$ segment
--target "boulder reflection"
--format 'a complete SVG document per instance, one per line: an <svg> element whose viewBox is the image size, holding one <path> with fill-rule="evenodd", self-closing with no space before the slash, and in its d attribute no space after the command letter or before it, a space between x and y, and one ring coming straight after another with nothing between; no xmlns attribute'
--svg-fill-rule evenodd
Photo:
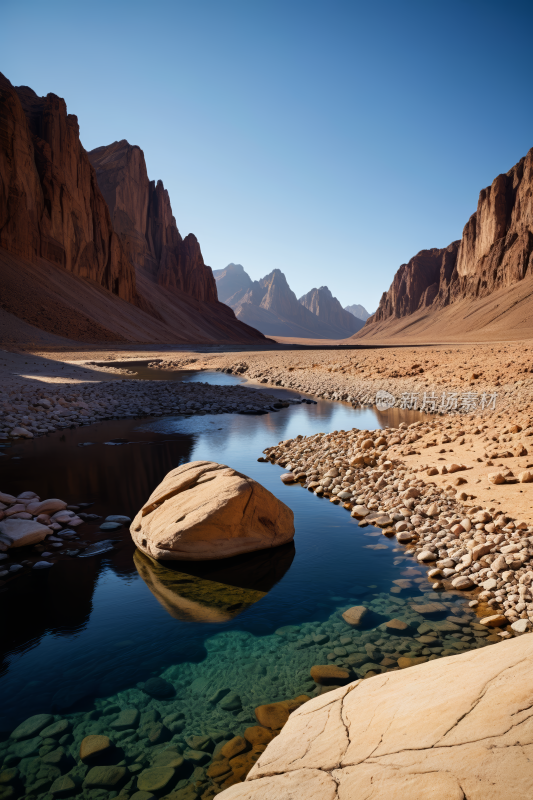
<svg viewBox="0 0 533 800"><path fill-rule="evenodd" d="M134 562L139 574L157 600L173 618L191 622L220 623L233 619L265 596L289 569L295 554L294 543L285 546L214 562L157 562L136 549L134 556Z"/></svg>

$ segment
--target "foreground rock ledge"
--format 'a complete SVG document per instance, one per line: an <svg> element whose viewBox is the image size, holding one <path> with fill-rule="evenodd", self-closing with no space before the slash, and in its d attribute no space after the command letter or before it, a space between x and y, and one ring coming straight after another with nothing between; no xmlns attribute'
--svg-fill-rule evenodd
<svg viewBox="0 0 533 800"><path fill-rule="evenodd" d="M140 550L157 560L215 560L278 546L292 541L294 534L294 520L292 511L256 481L224 465L208 461L197 461L188 463L170 472L156 489L136 516L130 529L133 540Z"/></svg>
<svg viewBox="0 0 533 800"><path fill-rule="evenodd" d="M533 770L529 759L533 746L533 636L526 635L488 648L425 663L407 670L361 680L315 698L292 713L281 734L272 741L247 776L246 782L232 787L218 795L223 800L378 800L503 800L529 800L533 795Z"/></svg>

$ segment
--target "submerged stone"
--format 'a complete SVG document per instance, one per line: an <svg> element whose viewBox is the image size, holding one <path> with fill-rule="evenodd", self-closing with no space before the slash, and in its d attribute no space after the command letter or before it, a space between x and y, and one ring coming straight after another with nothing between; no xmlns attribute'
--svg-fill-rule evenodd
<svg viewBox="0 0 533 800"><path fill-rule="evenodd" d="M55 780L50 789L51 794L57 797L66 797L76 792L77 788L76 784L69 775L64 775Z"/></svg>
<svg viewBox="0 0 533 800"><path fill-rule="evenodd" d="M367 608L364 606L354 606L343 613L342 617L350 626L354 627L358 627L361 623L364 617L367 613Z"/></svg>
<svg viewBox="0 0 533 800"><path fill-rule="evenodd" d="M194 750L201 750L209 752L213 749L213 742L209 736L194 735L192 736L186 737L185 741L190 748Z"/></svg>
<svg viewBox="0 0 533 800"><path fill-rule="evenodd" d="M383 666L371 661L366 663L359 668L359 672L363 675L365 675L369 672L379 673L383 671Z"/></svg>
<svg viewBox="0 0 533 800"><path fill-rule="evenodd" d="M251 726L246 729L244 733L244 738L253 746L258 745L267 744L272 740L273 736L272 732L263 726Z"/></svg>
<svg viewBox="0 0 533 800"><path fill-rule="evenodd" d="M152 762L154 767L169 767L178 770L184 765L184 757L177 751L169 748L157 754Z"/></svg>
<svg viewBox="0 0 533 800"><path fill-rule="evenodd" d="M112 789L120 785L126 776L127 772L126 768L122 766L96 766L91 768L84 780L84 786L88 788L97 788Z"/></svg>
<svg viewBox="0 0 533 800"><path fill-rule="evenodd" d="M289 709L286 703L282 702L260 705L255 710L256 717L261 726L276 730L282 728L289 718Z"/></svg>
<svg viewBox="0 0 533 800"><path fill-rule="evenodd" d="M166 680L160 677L152 677L144 684L143 691L147 694L155 699L166 699L175 695L174 687Z"/></svg>
<svg viewBox="0 0 533 800"><path fill-rule="evenodd" d="M224 758L231 759L248 748L248 743L246 739L240 736L236 736L228 742L221 748L220 753Z"/></svg>
<svg viewBox="0 0 533 800"><path fill-rule="evenodd" d="M154 793L149 791L138 791L131 795L130 800L151 800L157 796Z"/></svg>
<svg viewBox="0 0 533 800"><path fill-rule="evenodd" d="M350 672L347 670L338 666L332 665L316 665L311 668L310 674L312 678L317 684L326 686L329 685L340 685L348 682L350 678ZM368 658L366 655L365 660Z"/></svg>
<svg viewBox="0 0 533 800"><path fill-rule="evenodd" d="M403 656L398 659L398 666L402 669L424 663L429 659L425 656L415 657L407 657Z"/></svg>
<svg viewBox="0 0 533 800"><path fill-rule="evenodd" d="M138 709L134 708L123 709L116 720L110 724L110 727L117 731L121 731L129 729L135 729L138 725L140 715Z"/></svg>
<svg viewBox="0 0 533 800"><path fill-rule="evenodd" d="M195 750L189 749L184 754L186 759L191 762L195 765L202 765L206 763L211 760L210 754L200 750Z"/></svg>
<svg viewBox="0 0 533 800"><path fill-rule="evenodd" d="M117 530L122 527L122 523L116 522L110 522L106 521L100 525L100 530L104 531L108 531Z"/></svg>
<svg viewBox="0 0 533 800"><path fill-rule="evenodd" d="M65 762L67 757L66 752L63 747L58 747L42 757L42 763L49 764L55 766L59 766Z"/></svg>
<svg viewBox="0 0 533 800"><path fill-rule="evenodd" d="M109 738L104 735L88 735L81 741L79 754L81 761L85 763L90 763L111 749L112 745Z"/></svg>
<svg viewBox="0 0 533 800"><path fill-rule="evenodd" d="M221 709L228 711L234 711L242 708L242 704L240 696L234 691L230 691L218 704Z"/></svg>
<svg viewBox="0 0 533 800"><path fill-rule="evenodd" d="M53 722L53 716L49 714L39 714L28 718L17 727L11 734L11 739L20 740L28 739L34 736L51 723Z"/></svg>
<svg viewBox="0 0 533 800"><path fill-rule="evenodd" d="M10 749L10 753L22 759L35 755L39 752L39 750L42 745L42 740L40 736L25 740L13 745Z"/></svg>
<svg viewBox="0 0 533 800"><path fill-rule="evenodd" d="M384 623L384 627L389 630L405 631L409 628L409 624L404 621L396 618L394 618Z"/></svg>
<svg viewBox="0 0 533 800"><path fill-rule="evenodd" d="M175 770L170 767L153 767L143 771L139 776L137 780L137 786L140 791L151 792L161 792L167 788L174 778L175 774Z"/></svg>
<svg viewBox="0 0 533 800"><path fill-rule="evenodd" d="M41 730L40 734L42 738L51 737L51 738L58 737L62 735L70 729L70 722L66 719L62 719L45 728Z"/></svg>

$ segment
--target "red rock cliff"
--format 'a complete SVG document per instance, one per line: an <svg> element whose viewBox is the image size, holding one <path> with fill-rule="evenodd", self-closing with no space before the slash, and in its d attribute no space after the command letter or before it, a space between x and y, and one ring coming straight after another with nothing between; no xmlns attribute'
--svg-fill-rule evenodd
<svg viewBox="0 0 533 800"><path fill-rule="evenodd" d="M109 207L115 229L119 234L128 253L136 268L150 275L152 280L167 289L178 289L197 299L213 302L217 301L216 283L211 269L205 265L198 241L193 234L181 237L172 212L169 196L161 181L149 181L143 151L123 140L107 146L97 148L88 154L91 162L95 169L99 185Z"/></svg>
<svg viewBox="0 0 533 800"><path fill-rule="evenodd" d="M403 317L412 314L419 308L431 305L443 287L448 286L454 271L459 245L458 241L443 249L423 250L407 263L400 266L388 291L383 294L378 308L374 315L368 319L366 323L382 321L390 317Z"/></svg>
<svg viewBox="0 0 533 800"><path fill-rule="evenodd" d="M383 294L377 312L367 320L367 325L389 319L407 316L422 308L441 308L464 298L484 297L501 288L510 286L533 274L533 149L507 173L497 176L492 185L481 191L477 209L464 228L462 239L441 250L435 249L422 251L407 263L400 266L388 291Z"/></svg>
<svg viewBox="0 0 533 800"><path fill-rule="evenodd" d="M0 73L0 245L12 254L33 261L41 257L81 277L90 279L127 301L143 305L136 291L135 272L112 225L107 205L98 187L95 172L80 141L77 117L67 113L65 101L53 94L40 98L28 87L15 87Z"/></svg>

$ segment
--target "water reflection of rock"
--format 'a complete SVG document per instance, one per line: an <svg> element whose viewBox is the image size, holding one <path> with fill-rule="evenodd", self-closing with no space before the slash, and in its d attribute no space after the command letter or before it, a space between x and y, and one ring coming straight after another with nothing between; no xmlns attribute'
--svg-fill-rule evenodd
<svg viewBox="0 0 533 800"><path fill-rule="evenodd" d="M172 617L181 620L210 623L225 622L237 616L266 595L288 570L294 557L295 549L293 543L271 550L263 551L218 562L183 562L163 563L157 562L139 551L134 553L134 562L138 572L158 601Z"/></svg>
<svg viewBox="0 0 533 800"><path fill-rule="evenodd" d="M373 409L376 416L379 427L390 427L397 428L402 421L409 425L415 422L429 420L434 420L434 417L416 410L407 410L394 407L385 411L379 411L375 406Z"/></svg>

